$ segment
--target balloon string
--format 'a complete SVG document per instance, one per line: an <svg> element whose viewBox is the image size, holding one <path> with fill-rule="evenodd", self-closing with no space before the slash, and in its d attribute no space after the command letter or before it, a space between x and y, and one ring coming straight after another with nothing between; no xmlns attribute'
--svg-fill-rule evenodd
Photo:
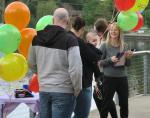
<svg viewBox="0 0 150 118"><path fill-rule="evenodd" d="M116 20L114 19L118 16L119 12L117 12L115 16L113 17L115 18L112 18L109 24L108 25L108 26L104 32L100 37L100 39L102 39L104 35L108 30L110 24L111 24Z"/></svg>
<svg viewBox="0 0 150 118"><path fill-rule="evenodd" d="M115 6L113 9L113 12L111 20L112 22L113 17L114 19L115 11Z"/></svg>

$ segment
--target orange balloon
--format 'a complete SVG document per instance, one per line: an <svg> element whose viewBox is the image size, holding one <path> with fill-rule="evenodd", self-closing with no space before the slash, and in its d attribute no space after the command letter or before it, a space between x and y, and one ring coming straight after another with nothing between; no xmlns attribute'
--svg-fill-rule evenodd
<svg viewBox="0 0 150 118"><path fill-rule="evenodd" d="M4 17L5 23L14 25L15 26L20 30L24 28L29 24L30 18L30 11L28 7L23 3L18 1L14 2L13 2L7 6L4 13Z"/></svg>
<svg viewBox="0 0 150 118"><path fill-rule="evenodd" d="M33 38L37 33L35 29L31 28L23 28L25 29L21 30L21 39L22 37L21 42L19 48L19 52L25 56L27 59L28 53L28 52L30 45L32 42Z"/></svg>
<svg viewBox="0 0 150 118"><path fill-rule="evenodd" d="M33 74L33 75L29 83L29 90L33 92L39 92L39 85L38 78L37 74Z"/></svg>

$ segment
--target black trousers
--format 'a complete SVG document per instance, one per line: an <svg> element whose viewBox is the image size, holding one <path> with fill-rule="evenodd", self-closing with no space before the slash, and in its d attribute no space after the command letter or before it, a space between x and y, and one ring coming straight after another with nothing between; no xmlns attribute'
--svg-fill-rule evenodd
<svg viewBox="0 0 150 118"><path fill-rule="evenodd" d="M98 109L99 113L100 114L102 110L103 101L103 97L101 100L97 94L95 89L94 88L93 97L95 102ZM116 107L114 102L113 99L110 105L109 110L109 111L112 118L118 118L117 113ZM103 90L102 86L97 85L102 94L102 98L103 96L103 91L102 88Z"/></svg>
<svg viewBox="0 0 150 118"><path fill-rule="evenodd" d="M116 93L114 92L117 92L119 100L120 112L120 117L123 118L128 118L128 84L127 77L121 77L117 78L113 77L108 77L104 76L103 85L104 98L101 111L101 118L107 118L109 110L111 107L112 102L114 94Z"/></svg>

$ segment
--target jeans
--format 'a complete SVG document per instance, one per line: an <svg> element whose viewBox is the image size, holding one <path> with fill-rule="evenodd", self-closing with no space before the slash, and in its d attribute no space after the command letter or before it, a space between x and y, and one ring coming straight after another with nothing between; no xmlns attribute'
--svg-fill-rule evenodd
<svg viewBox="0 0 150 118"><path fill-rule="evenodd" d="M71 93L61 93L49 92L51 93L45 92L40 92L40 118L71 118L71 115L74 109L75 103L75 96Z"/></svg>
<svg viewBox="0 0 150 118"><path fill-rule="evenodd" d="M76 100L76 104L74 112L74 117L72 118L88 118L88 117L90 110L91 106L92 92L92 86L91 86L87 88L83 88Z"/></svg>

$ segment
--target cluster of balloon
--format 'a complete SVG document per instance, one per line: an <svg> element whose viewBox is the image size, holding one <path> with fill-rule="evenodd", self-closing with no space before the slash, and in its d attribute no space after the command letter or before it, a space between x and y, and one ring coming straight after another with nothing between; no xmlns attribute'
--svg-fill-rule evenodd
<svg viewBox="0 0 150 118"><path fill-rule="evenodd" d="M144 24L144 22L142 14L141 14L147 6L149 2L149 0L114 0L115 5L118 10L119 12L120 10L119 16L118 14L117 20L118 26L124 31L136 31L140 29Z"/></svg>
<svg viewBox="0 0 150 118"><path fill-rule="evenodd" d="M5 24L0 25L0 53L2 53L3 54L1 58L0 59L0 77L4 80L8 82L11 82L19 80L23 78L27 72L28 71L28 67L26 59L27 58L23 57L27 55L27 51L24 51L24 50L21 52L23 55L15 53L13 53L17 51L15 50L18 50L19 46L28 49L29 46L27 46L31 41L33 37L33 35L36 35L36 31L34 29L26 28L28 26L30 19L30 11L28 7L24 3L17 1L10 3L6 8L4 12L4 18Z"/></svg>
<svg viewBox="0 0 150 118"><path fill-rule="evenodd" d="M1 59L0 57L0 77L4 80L8 82L11 82L19 80L23 78L27 72L28 68L26 59L28 54L29 47L34 37L37 33L36 31L42 30L48 25L52 25L53 23L53 16L50 15L44 16L41 18L39 20L36 25L36 30L32 28L26 28L28 25L30 21L30 11L28 7L24 3L19 1L17 1L10 3L6 8L4 14L4 20L6 24L4 24L0 25L0 53L2 57ZM36 75L35 77L34 75L31 81L30 86L31 91L37 92L39 91L39 87L37 83L38 83ZM19 50L19 53L21 53L21 54L13 53L17 50Z"/></svg>
<svg viewBox="0 0 150 118"><path fill-rule="evenodd" d="M7 37L9 36L9 40L7 38L7 42L6 42L8 45L8 41L10 45L11 46L7 45L9 48L6 49L9 50L7 49L11 50L8 52L8 51L6 52L11 53L13 52L19 48L19 52L27 58L29 47L31 43L33 38L36 34L36 30L31 28L25 28L28 26L30 19L30 11L28 7L24 3L17 1L10 3L6 8L4 13L4 17L5 23L10 24L17 28L20 31L18 32L20 36L19 40L17 37L12 37L12 35L9 35ZM16 45L15 41L11 42L10 41L10 37L14 39L12 40L18 39L19 41L19 42L17 46ZM1 45L5 46L6 44L1 43ZM4 49L5 51L5 48L3 48L2 53ZM0 50L1 52L1 48L0 46ZM0 36L1 38L1 33ZM9 49L11 48L12 50ZM4 37L6 37L5 35ZM12 48L13 46L13 50Z"/></svg>
<svg viewBox="0 0 150 118"><path fill-rule="evenodd" d="M29 83L29 90L36 93L37 92L39 92L39 87L38 76L35 74L34 73Z"/></svg>

